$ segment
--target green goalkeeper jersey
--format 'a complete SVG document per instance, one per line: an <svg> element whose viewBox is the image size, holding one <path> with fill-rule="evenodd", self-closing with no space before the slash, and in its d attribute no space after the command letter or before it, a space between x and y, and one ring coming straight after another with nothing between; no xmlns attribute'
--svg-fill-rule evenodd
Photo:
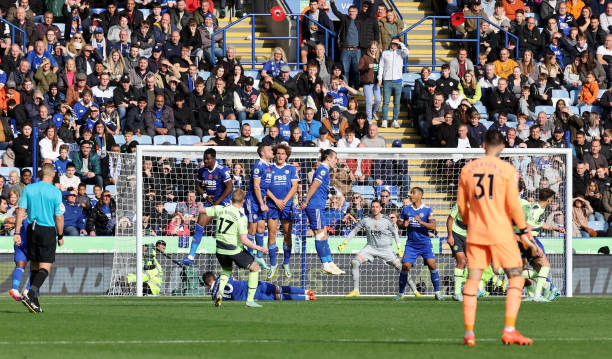
<svg viewBox="0 0 612 359"><path fill-rule="evenodd" d="M542 226L545 221L545 209L540 206L537 202L531 209L529 215L529 219L528 217L527 223L533 227L531 231L533 236L538 236L542 230Z"/></svg>
<svg viewBox="0 0 612 359"><path fill-rule="evenodd" d="M233 206L234 205L226 206L218 205L206 208L206 216L215 217L216 219L216 247L217 253L225 255L233 255L241 252L243 248L240 241L240 235L249 233L247 231L248 225L247 218L240 209Z"/></svg>
<svg viewBox="0 0 612 359"><path fill-rule="evenodd" d="M452 208L450 214L450 216L454 219L452 227L452 231L462 236L467 237L467 227L463 221L461 214L458 209L458 207L456 203Z"/></svg>

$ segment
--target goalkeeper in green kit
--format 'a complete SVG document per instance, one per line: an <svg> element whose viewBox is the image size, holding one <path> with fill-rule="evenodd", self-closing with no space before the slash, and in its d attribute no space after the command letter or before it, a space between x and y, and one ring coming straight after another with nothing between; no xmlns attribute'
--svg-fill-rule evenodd
<svg viewBox="0 0 612 359"><path fill-rule="evenodd" d="M225 206L217 205L210 207L206 207L204 214L206 216L216 218L216 256L222 268L222 272L219 278L219 288L224 288L229 280L232 272L233 262L239 267L250 270L248 281L248 291L246 307L262 307L254 299L258 285L260 267L255 261L253 256L243 246L262 252L267 255L268 249L257 245L248 239L248 223L247 218L242 211L245 197L245 192L239 188L232 195L231 206ZM222 290L214 299L215 306L220 306L222 302Z"/></svg>

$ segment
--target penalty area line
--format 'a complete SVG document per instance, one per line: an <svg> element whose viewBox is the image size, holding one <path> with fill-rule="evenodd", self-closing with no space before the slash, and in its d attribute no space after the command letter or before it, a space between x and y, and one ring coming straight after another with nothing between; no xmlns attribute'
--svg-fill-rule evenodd
<svg viewBox="0 0 612 359"><path fill-rule="evenodd" d="M259 339L204 339L154 340L95 340L73 341L69 340L47 341L0 341L0 345L138 345L161 344L242 344L295 343L316 343L345 344L417 344L440 343L461 343L461 339L449 338L400 339L373 339L339 338L337 339L305 339L301 340ZM599 338L533 338L535 342L605 342L612 341L612 337L603 337ZM500 341L500 338L477 338L477 342L493 342Z"/></svg>

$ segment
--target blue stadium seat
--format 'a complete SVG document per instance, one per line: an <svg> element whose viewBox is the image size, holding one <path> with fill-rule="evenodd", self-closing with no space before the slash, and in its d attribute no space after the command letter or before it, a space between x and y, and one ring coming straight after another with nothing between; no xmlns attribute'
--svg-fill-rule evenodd
<svg viewBox="0 0 612 359"><path fill-rule="evenodd" d="M111 192L109 193L115 194L117 193L116 186L114 185L107 185L105 188L105 190Z"/></svg>
<svg viewBox="0 0 612 359"><path fill-rule="evenodd" d="M93 196L94 194L94 190L93 192L94 186L95 185L86 185L86 194L89 196Z"/></svg>
<svg viewBox="0 0 612 359"><path fill-rule="evenodd" d="M579 116L580 114L580 109L576 106L569 106L570 111L575 115Z"/></svg>
<svg viewBox="0 0 612 359"><path fill-rule="evenodd" d="M598 100L599 100L607 90L605 89L600 89L598 93L598 98L597 96Z"/></svg>
<svg viewBox="0 0 612 359"><path fill-rule="evenodd" d="M176 145L176 138L175 136L167 135L155 135L153 139L153 144L156 145L162 145L162 144L167 142L171 144L172 145Z"/></svg>
<svg viewBox="0 0 612 359"><path fill-rule="evenodd" d="M206 143L208 141L215 136L210 136L210 135L208 136L203 136L202 138L202 142Z"/></svg>
<svg viewBox="0 0 612 359"><path fill-rule="evenodd" d="M237 130L239 133L240 125L240 124L238 120L225 120L221 121L222 125L225 126L229 133L230 130Z"/></svg>
<svg viewBox="0 0 612 359"><path fill-rule="evenodd" d="M429 77L429 79L431 79L435 81L437 80L441 77L441 73L439 72L432 72Z"/></svg>
<svg viewBox="0 0 612 359"><path fill-rule="evenodd" d="M125 139L123 135L119 134L120 135L113 135L114 139L117 144L122 145L126 143Z"/></svg>
<svg viewBox="0 0 612 359"><path fill-rule="evenodd" d="M553 89L552 92L552 98L569 98L570 96L568 91L564 89Z"/></svg>
<svg viewBox="0 0 612 359"><path fill-rule="evenodd" d="M246 70L245 73L245 77L253 77L254 80L259 80L261 77L260 71L252 70Z"/></svg>
<svg viewBox="0 0 612 359"><path fill-rule="evenodd" d="M483 125L484 126L488 129L494 122L492 121L486 120L482 120L480 121Z"/></svg>
<svg viewBox="0 0 612 359"><path fill-rule="evenodd" d="M292 70L291 72L290 70L290 75L293 79L294 78L301 72L303 71L297 70Z"/></svg>
<svg viewBox="0 0 612 359"><path fill-rule="evenodd" d="M64 37L65 27L65 23L61 23L57 22L59 23L54 23L52 24L58 27L60 31L61 37L62 38Z"/></svg>
<svg viewBox="0 0 612 359"><path fill-rule="evenodd" d="M409 86L414 87L415 83L416 80L420 78L420 74L414 73L403 73L402 76L403 82L403 86Z"/></svg>
<svg viewBox="0 0 612 359"><path fill-rule="evenodd" d="M594 105L586 105L581 107L580 108L580 114L582 115L583 113L587 111L590 112L596 112L601 115L603 114L603 110L601 107Z"/></svg>
<svg viewBox="0 0 612 359"><path fill-rule="evenodd" d="M192 145L196 143L200 142L200 138L198 136L192 135L184 135L178 137L178 145Z"/></svg>
<svg viewBox="0 0 612 359"><path fill-rule="evenodd" d="M134 135L133 140L137 141L140 145L151 145L153 144L152 139L150 136L146 135L141 135L143 136L135 136Z"/></svg>
<svg viewBox="0 0 612 359"><path fill-rule="evenodd" d="M473 107L474 108L479 112L481 120L482 119L488 119L488 115L487 110L485 106L481 104L474 104Z"/></svg>
<svg viewBox="0 0 612 359"><path fill-rule="evenodd" d="M555 109L554 108L553 106L536 106L535 109L536 114L537 114L543 111L544 112L548 115L546 116L549 117L553 114Z"/></svg>
<svg viewBox="0 0 612 359"><path fill-rule="evenodd" d="M99 14L107 10L103 8L92 8L91 11L94 14Z"/></svg>
<svg viewBox="0 0 612 359"><path fill-rule="evenodd" d="M377 186L376 189L376 194L377 198L380 198L381 190L385 190L389 191L391 198L391 200L398 199L399 197L399 188L396 186L392 186L387 185L383 186Z"/></svg>
<svg viewBox="0 0 612 359"><path fill-rule="evenodd" d="M210 77L211 73L207 71L202 71L198 72L198 77L200 77L205 81Z"/></svg>
<svg viewBox="0 0 612 359"><path fill-rule="evenodd" d="M355 193L359 193L365 200L371 200L375 198L375 191L373 187L371 186L353 186L351 190Z"/></svg>
<svg viewBox="0 0 612 359"><path fill-rule="evenodd" d="M19 175L20 173L20 169L16 167L0 167L0 175L4 176L8 181L9 174L14 170L16 170Z"/></svg>
<svg viewBox="0 0 612 359"><path fill-rule="evenodd" d="M258 120L245 120L243 124L249 124L251 127L251 135L255 137L257 136L261 136L264 132L264 128L260 121Z"/></svg>
<svg viewBox="0 0 612 359"><path fill-rule="evenodd" d="M178 203L173 202L169 202L164 204L164 207L169 214L172 215L176 212L177 204Z"/></svg>
<svg viewBox="0 0 612 359"><path fill-rule="evenodd" d="M142 8L140 9L139 9L143 15L144 19L148 19L146 18L151 14L152 10L150 9Z"/></svg>

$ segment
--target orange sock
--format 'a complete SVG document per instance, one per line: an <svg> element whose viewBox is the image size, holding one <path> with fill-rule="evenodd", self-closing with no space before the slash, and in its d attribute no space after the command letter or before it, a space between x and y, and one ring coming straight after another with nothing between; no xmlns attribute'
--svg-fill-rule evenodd
<svg viewBox="0 0 612 359"><path fill-rule="evenodd" d="M465 331L473 331L475 322L477 305L477 293L479 281L467 278L463 293L463 303L464 319Z"/></svg>
<svg viewBox="0 0 612 359"><path fill-rule="evenodd" d="M521 296L524 283L524 279L522 276L518 276L509 279L509 283L506 298L505 327L515 327L516 318L517 318L521 302Z"/></svg>

